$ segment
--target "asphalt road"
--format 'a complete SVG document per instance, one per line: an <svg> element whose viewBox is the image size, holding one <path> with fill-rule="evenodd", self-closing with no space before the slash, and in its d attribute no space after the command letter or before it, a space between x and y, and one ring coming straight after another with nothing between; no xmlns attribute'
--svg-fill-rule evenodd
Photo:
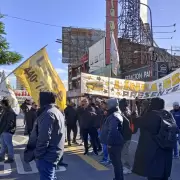
<svg viewBox="0 0 180 180"><path fill-rule="evenodd" d="M112 166L105 167L100 164L99 161L102 157L88 156L83 156L83 146L73 146L69 148L67 146L65 149L64 161L68 163L68 168L62 168L57 171L57 176L59 180L97 180L101 179L106 180L113 180L113 175ZM34 161L27 165L23 160L23 151L28 138L23 135L24 128L22 119L18 119L18 126L16 134L14 137L13 141L15 148L15 163L9 164L0 163L0 179L5 180L39 180L38 172ZM174 160L173 164L172 177L173 180L179 180L180 160ZM133 136L133 137L130 149L130 153L131 163L133 163L134 155L136 149L138 138L138 134ZM125 180L142 180L146 178L139 177L133 174L125 176Z"/></svg>

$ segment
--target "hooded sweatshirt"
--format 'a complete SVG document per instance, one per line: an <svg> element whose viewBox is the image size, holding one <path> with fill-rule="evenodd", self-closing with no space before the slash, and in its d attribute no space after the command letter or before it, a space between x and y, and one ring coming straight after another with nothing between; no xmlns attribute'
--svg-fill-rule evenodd
<svg viewBox="0 0 180 180"><path fill-rule="evenodd" d="M56 106L54 103L55 103L55 96L53 93L49 92L40 92L40 104L41 108L38 112L38 116L36 126L34 126L29 142L29 143L34 141L31 138L34 138L36 134L36 136L37 142L36 140L35 157L37 159L43 159L48 162L56 165L59 161L63 154L64 149L65 135L64 131L65 133L64 117L60 111Z"/></svg>

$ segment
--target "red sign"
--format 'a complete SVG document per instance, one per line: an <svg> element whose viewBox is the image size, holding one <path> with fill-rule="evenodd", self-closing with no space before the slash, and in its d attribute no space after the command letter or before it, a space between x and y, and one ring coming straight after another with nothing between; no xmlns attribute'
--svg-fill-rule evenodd
<svg viewBox="0 0 180 180"><path fill-rule="evenodd" d="M111 63L110 60L110 32L113 31L114 31L114 35L116 42L117 46L118 44L118 0L106 0L106 63L107 65Z"/></svg>
<svg viewBox="0 0 180 180"><path fill-rule="evenodd" d="M17 97L21 96L25 97L23 96L30 96L28 92L25 90L14 90L14 92Z"/></svg>

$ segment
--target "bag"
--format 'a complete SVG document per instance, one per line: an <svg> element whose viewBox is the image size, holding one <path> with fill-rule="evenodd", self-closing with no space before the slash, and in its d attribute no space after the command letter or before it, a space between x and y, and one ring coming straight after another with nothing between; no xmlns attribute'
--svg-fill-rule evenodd
<svg viewBox="0 0 180 180"><path fill-rule="evenodd" d="M153 111L157 113L157 115L161 117L161 123L159 133L155 136L155 140L162 149L173 149L177 141L177 138L178 128L176 124L176 122L174 118L170 112L163 110L159 111Z"/></svg>
<svg viewBox="0 0 180 180"><path fill-rule="evenodd" d="M24 151L24 160L27 164L28 163L34 160L35 158L34 151L36 147L36 145L38 134L38 121L42 119L44 116L44 115L48 108L46 108L42 113L36 120L34 124L33 130L31 134L30 138L26 147Z"/></svg>

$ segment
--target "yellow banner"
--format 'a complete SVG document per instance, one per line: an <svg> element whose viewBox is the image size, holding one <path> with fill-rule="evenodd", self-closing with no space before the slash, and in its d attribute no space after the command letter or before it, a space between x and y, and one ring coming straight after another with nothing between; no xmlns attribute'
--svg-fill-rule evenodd
<svg viewBox="0 0 180 180"><path fill-rule="evenodd" d="M59 77L57 73L53 67L48 57L48 55L45 48L42 49L37 52L37 53L32 56L14 71L14 73L18 80L19 80L29 93L37 104L38 104L39 100L39 92L44 91L54 92L57 96L57 102L56 102L58 106L63 111L66 105L66 91L63 83Z"/></svg>

